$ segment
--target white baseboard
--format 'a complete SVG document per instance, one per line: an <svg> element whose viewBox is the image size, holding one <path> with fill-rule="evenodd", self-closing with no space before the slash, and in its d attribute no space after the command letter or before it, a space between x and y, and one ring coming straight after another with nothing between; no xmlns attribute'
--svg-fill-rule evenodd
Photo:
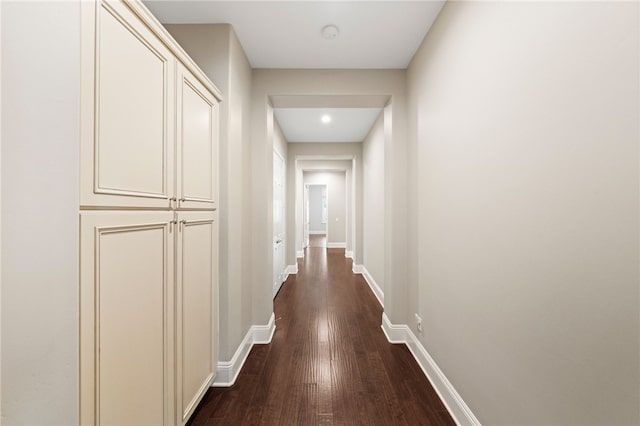
<svg viewBox="0 0 640 426"><path fill-rule="evenodd" d="M362 269L362 274L365 280L376 297L381 306L384 307L384 292L379 286L373 278L364 265L361 265Z"/></svg>
<svg viewBox="0 0 640 426"><path fill-rule="evenodd" d="M334 243L327 242L326 247L329 248L346 248L346 242L342 242Z"/></svg>
<svg viewBox="0 0 640 426"><path fill-rule="evenodd" d="M345 256L346 258L350 258L353 259L353 251L346 250L345 252Z"/></svg>
<svg viewBox="0 0 640 426"><path fill-rule="evenodd" d="M275 316L273 312L267 325L254 325L250 328L230 361L219 361L217 374L211 386L214 387L229 387L233 385L248 356L250 351L254 344L265 344L270 343L272 337L275 330Z"/></svg>
<svg viewBox="0 0 640 426"><path fill-rule="evenodd" d="M309 231L309 235L326 235L326 231Z"/></svg>
<svg viewBox="0 0 640 426"><path fill-rule="evenodd" d="M273 312L270 317L269 322L265 325L253 325L251 328L253 332L253 344L266 344L270 343L272 338L275 331L275 315Z"/></svg>
<svg viewBox="0 0 640 426"><path fill-rule="evenodd" d="M291 274L297 274L298 272L298 266L297 264L295 265L288 265L286 268L286 274L287 276Z"/></svg>
<svg viewBox="0 0 640 426"><path fill-rule="evenodd" d="M296 257L299 258L304 258L304 250L300 250L296 252Z"/></svg>
<svg viewBox="0 0 640 426"><path fill-rule="evenodd" d="M373 293L382 307L384 307L384 293L377 283L375 281L364 265L360 265L353 263L352 270L353 274L362 274L365 280Z"/></svg>
<svg viewBox="0 0 640 426"><path fill-rule="evenodd" d="M385 313L382 314L382 328L385 335L390 343L404 343L408 348L453 418L457 425L465 425L480 426L481 424L430 355L408 326L404 324L400 325L391 323Z"/></svg>

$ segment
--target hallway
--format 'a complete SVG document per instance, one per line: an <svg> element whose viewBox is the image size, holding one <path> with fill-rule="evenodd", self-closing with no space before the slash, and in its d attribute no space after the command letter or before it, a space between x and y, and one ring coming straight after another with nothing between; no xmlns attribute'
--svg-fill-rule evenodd
<svg viewBox="0 0 640 426"><path fill-rule="evenodd" d="M405 345L389 345L380 327L382 309L362 277L351 272L352 261L344 257L344 250L320 248L311 243L303 259L299 259L299 273L289 277L274 301L276 328L271 344L254 346L234 386L227 388L210 388L189 425L315 425L446 425L455 424Z"/></svg>

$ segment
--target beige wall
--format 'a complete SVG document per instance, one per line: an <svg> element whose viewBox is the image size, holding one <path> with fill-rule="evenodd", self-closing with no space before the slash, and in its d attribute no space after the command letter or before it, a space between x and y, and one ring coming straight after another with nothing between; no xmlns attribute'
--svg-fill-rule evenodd
<svg viewBox="0 0 640 426"><path fill-rule="evenodd" d="M363 143L363 262L364 266L380 288L384 291L384 263L385 257L384 212L385 189L384 184L384 145L385 141L384 124L384 111L377 119Z"/></svg>
<svg viewBox="0 0 640 426"><path fill-rule="evenodd" d="M184 25L165 25L171 34L223 93L223 100L220 105L220 277L219 285L220 305L220 360L229 361L254 321L252 314L252 302L253 294L250 282L250 272L246 266L250 261L251 232L249 228L251 220L250 195L251 174L250 153L250 117L251 69L244 52L231 26L226 24L216 24Z"/></svg>
<svg viewBox="0 0 640 426"><path fill-rule="evenodd" d="M345 243L346 247L346 172L337 172L322 171L318 172L303 172L303 184L327 184L328 208L328 225L327 244Z"/></svg>
<svg viewBox="0 0 640 426"><path fill-rule="evenodd" d="M2 373L2 423L6 425L69 425L78 423L78 272L79 246L78 217L79 195L79 166L80 6L78 2L2 2L1 32L2 92L2 201L1 221L2 341L1 367Z"/></svg>
<svg viewBox="0 0 640 426"><path fill-rule="evenodd" d="M639 424L639 354L638 227L639 56L639 3L589 2L448 2L408 70L410 152L409 189L417 213L410 218L416 236L408 245L418 253L412 263L417 285L410 288L409 313L420 312L425 330L417 336L482 423L501 425Z"/></svg>

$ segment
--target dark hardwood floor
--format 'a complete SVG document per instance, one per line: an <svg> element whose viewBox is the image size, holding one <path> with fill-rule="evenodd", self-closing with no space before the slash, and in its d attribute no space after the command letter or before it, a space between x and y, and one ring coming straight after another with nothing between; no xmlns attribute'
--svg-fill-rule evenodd
<svg viewBox="0 0 640 426"><path fill-rule="evenodd" d="M314 248L326 248L326 234L317 234L315 235L310 235L309 238L309 247Z"/></svg>
<svg viewBox="0 0 640 426"><path fill-rule="evenodd" d="M382 309L361 276L351 273L351 260L344 258L344 250L310 247L305 250L305 258L299 261L299 273L288 278L274 301L276 330L271 344L254 346L234 386L227 388L211 388L190 421L191 426L207 425L455 425L435 392L406 347L388 343L380 327Z"/></svg>

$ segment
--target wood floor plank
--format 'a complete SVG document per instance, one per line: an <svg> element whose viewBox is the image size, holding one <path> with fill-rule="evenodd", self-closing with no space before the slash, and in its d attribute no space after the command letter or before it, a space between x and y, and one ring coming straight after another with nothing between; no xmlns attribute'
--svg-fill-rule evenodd
<svg viewBox="0 0 640 426"><path fill-rule="evenodd" d="M327 249L325 243L312 236L313 244L305 250L305 258L299 261L299 272L287 279L273 303L277 328L270 345L257 345L252 349L234 386L227 388L211 388L188 424L192 426L213 425L449 425L455 424L406 346L388 344L380 326L382 309L362 276L352 274L352 261L344 257L344 249Z"/></svg>

